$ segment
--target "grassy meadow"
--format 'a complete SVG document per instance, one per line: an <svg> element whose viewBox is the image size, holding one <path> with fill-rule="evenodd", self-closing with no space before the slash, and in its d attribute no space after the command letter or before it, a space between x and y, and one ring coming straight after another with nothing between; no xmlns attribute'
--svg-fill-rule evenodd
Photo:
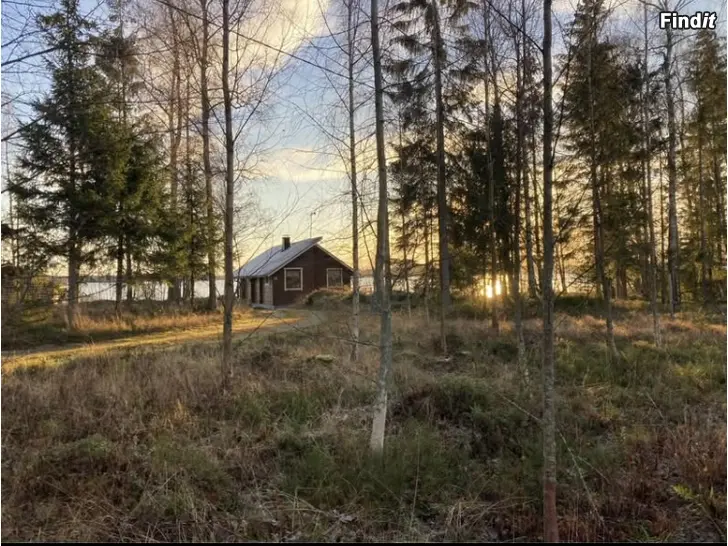
<svg viewBox="0 0 728 546"><path fill-rule="evenodd" d="M202 343L184 334L216 327L220 314L169 313L162 308L113 319L106 313L88 314L81 333L57 338L70 344L85 336L99 343L95 351L67 354L60 365L54 358L2 361L2 539L28 541L529 541L541 539L540 320L530 314L525 322L529 368L519 370L511 324L505 321L496 335L481 309L461 306L448 324L451 359L439 358L439 325L419 311L396 310L394 321L394 368L384 457L375 461L368 456L370 412L378 363L378 318L365 313L362 317L362 342L359 362L349 361L348 306L334 298L321 298L290 317L310 317L288 327L235 338L235 376L229 393L220 389L221 352L218 343ZM557 386L559 467L558 510L563 541L693 541L726 540L726 331L724 315L685 311L672 320L662 317L665 347L655 348L651 335L651 317L640 304L622 305L616 309L616 336L623 359L609 362L597 303L566 297L557 304ZM139 335L171 335L177 335L163 350L153 344L103 345L99 341ZM261 322L267 315L241 310L235 321ZM25 346L16 339L10 348Z"/></svg>

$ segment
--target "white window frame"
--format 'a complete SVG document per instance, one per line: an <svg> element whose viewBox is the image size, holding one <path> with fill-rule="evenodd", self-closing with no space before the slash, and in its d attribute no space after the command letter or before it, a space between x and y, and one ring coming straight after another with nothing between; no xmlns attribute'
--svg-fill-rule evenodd
<svg viewBox="0 0 728 546"><path fill-rule="evenodd" d="M341 273L341 284L339 285L335 285L334 288L342 287L344 286L343 275L343 268L326 268L326 284L327 288L328 288L332 287L329 285L329 277L328 272L333 270L338 271Z"/></svg>
<svg viewBox="0 0 728 546"><path fill-rule="evenodd" d="M299 267L292 268L284 268L284 291L303 291L303 268ZM300 272L300 288L289 288L287 285L287 270L296 270Z"/></svg>

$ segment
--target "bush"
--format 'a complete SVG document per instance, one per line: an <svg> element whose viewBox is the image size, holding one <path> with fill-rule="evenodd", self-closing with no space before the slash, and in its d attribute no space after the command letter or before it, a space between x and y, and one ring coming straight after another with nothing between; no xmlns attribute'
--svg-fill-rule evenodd
<svg viewBox="0 0 728 546"><path fill-rule="evenodd" d="M2 280L2 311L5 322L23 321L21 322L44 320L50 316L53 306L63 301L66 296L66 288L49 276L34 276L30 277L18 275L5 275Z"/></svg>

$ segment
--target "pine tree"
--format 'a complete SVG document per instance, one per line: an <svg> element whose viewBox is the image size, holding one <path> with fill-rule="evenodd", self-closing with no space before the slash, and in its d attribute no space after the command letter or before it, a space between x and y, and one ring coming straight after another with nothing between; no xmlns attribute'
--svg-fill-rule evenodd
<svg viewBox="0 0 728 546"><path fill-rule="evenodd" d="M689 64L687 85L695 98L695 105L689 124L690 137L692 141L693 162L697 167L686 181L686 186L698 187L697 226L691 225L693 233L697 232L697 237L692 236L688 248L699 249L694 259L700 263L700 290L704 304L710 302L713 297L711 285L714 264L724 256L725 240L724 200L725 188L724 164L726 153L726 120L725 115L726 87L726 73L725 48L714 31L704 30L697 33Z"/></svg>
<svg viewBox="0 0 728 546"><path fill-rule="evenodd" d="M569 128L570 148L587 168L592 201L594 259L598 292L603 299L605 307L608 349L614 358L620 357L615 344L612 311L612 263L616 271L618 294L626 295L627 271L633 256L632 233L639 233L644 224L641 205L639 201L640 171L637 161L641 142L638 122L640 118L639 88L641 79L638 68L626 62L624 52L601 36L601 29L608 15L602 0L590 0L581 4L570 30L572 45L569 83L565 90L564 99L565 118Z"/></svg>
<svg viewBox="0 0 728 546"><path fill-rule="evenodd" d="M413 104L404 115L404 131L408 130L413 124L423 124L427 118L432 121L437 171L438 234L440 261L440 306L441 350L447 354L445 319L451 304L450 284L451 268L448 242L450 234L445 142L445 131L447 123L447 90L446 73L448 60L444 34L447 28L456 33L463 32L457 25L470 7L470 2L442 2L438 0L404 0L390 8L397 18L392 24L394 35L392 39L393 44L400 47L405 55L403 59L389 65L389 71L397 76L400 97L409 97ZM434 100L434 120L431 115L431 104Z"/></svg>
<svg viewBox="0 0 728 546"><path fill-rule="evenodd" d="M132 263L134 247L140 248L139 242L133 240L134 226L146 203L140 201L134 191L143 192L143 188L135 188L126 177L133 155L134 140L148 128L145 123L138 123L134 116L133 105L142 86L135 35L126 33L125 28L128 18L125 0L110 1L110 21L116 23L116 27L106 31L96 38L96 63L105 78L116 126L113 131L108 131L107 143L116 147L116 152L109 151L117 165L117 180L109 197L115 202L115 213L109 220L110 235L116 237L116 247L112 251L116 261L116 308L118 313L121 302L124 279L124 257L126 257L126 271L127 301L131 300L133 279ZM156 207L156 202L148 202L149 207Z"/></svg>

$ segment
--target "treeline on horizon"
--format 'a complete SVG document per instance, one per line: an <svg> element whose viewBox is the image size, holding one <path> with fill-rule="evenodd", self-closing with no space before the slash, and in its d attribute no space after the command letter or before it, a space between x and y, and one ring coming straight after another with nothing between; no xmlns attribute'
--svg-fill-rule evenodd
<svg viewBox="0 0 728 546"><path fill-rule="evenodd" d="M7 187L13 202L2 231L8 257L23 271L44 272L59 257L68 265L69 303L78 301L77 281L94 267L115 268L116 301L131 297L133 281L152 278L168 284L170 301L190 297L191 280L207 278L212 286L222 263L224 160L221 85L221 6L218 2L170 1L142 5L129 0L110 1L106 15L84 16L78 0L61 0L57 12L39 16L36 23L48 52L41 57L52 82L49 91L32 106L32 121L21 127ZM615 25L621 16L607 1L582 0L563 31L564 54L554 58L554 222L555 280L566 290L568 273L592 283L598 296L607 300L635 295L657 299L676 311L684 298L707 302L719 297L725 274L725 42L712 30L676 33L657 30L655 9L636 9L633 26ZM499 279L511 295L522 283L529 298L542 294L543 241L541 5L531 0L460 1L441 4L411 0L392 4L380 25L389 183L392 265L404 279L417 267L416 289L447 303L451 290L468 291ZM373 224L377 206L361 195L361 173L374 167L358 160L357 148L372 124L372 61L362 53L370 40L367 6L352 0L332 2L325 16L332 35L320 37L321 43L338 45L340 77L330 77L331 87L344 94L351 87L353 101L339 106L347 113L339 128L352 140L342 157L352 157L349 166L355 239L365 230L362 210ZM241 116L275 102L275 97L258 88L232 109ZM247 74L261 86L276 78L281 69L234 65L237 79ZM276 57L276 64L289 66L298 60ZM241 26L245 10L231 16Z"/></svg>

